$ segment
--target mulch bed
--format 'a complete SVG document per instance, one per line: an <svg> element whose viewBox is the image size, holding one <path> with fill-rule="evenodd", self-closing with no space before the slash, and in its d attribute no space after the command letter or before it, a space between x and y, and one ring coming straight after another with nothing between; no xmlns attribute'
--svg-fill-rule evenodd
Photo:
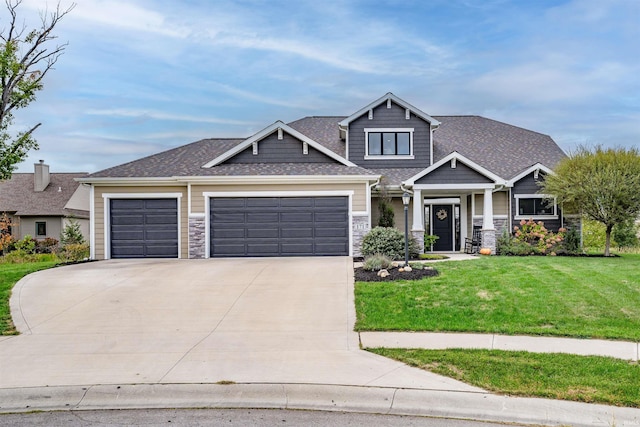
<svg viewBox="0 0 640 427"><path fill-rule="evenodd" d="M389 276L383 278L377 275L377 271L368 271L360 267L354 269L355 281L370 282L392 281L399 280L418 280L423 278L436 276L439 274L437 270L433 269L413 269L409 272L400 272L397 268L389 269L388 268Z"/></svg>

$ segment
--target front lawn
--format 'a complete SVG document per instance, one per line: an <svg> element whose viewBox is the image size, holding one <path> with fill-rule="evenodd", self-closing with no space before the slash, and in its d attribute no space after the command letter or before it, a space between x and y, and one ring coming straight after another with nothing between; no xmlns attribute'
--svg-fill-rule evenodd
<svg viewBox="0 0 640 427"><path fill-rule="evenodd" d="M57 261L45 261L41 262L36 262L15 264L7 263L0 263L0 335L8 335L17 334L12 321L10 313L9 300L13 286L23 277L34 272L52 267L59 263Z"/></svg>
<svg viewBox="0 0 640 427"><path fill-rule="evenodd" d="M621 406L640 407L640 367L638 363L603 357L590 357L562 354L541 354L522 352L511 352L492 350L459 350L383 349L368 349L372 352L399 360L410 365L448 376L487 390L509 395L528 396L606 404Z"/></svg>
<svg viewBox="0 0 640 427"><path fill-rule="evenodd" d="M437 266L440 276L420 280L379 283L357 282L355 288L357 318L355 330L442 331L562 336L640 341L640 254L626 254L615 258L551 257L484 257L478 260L441 262Z"/></svg>

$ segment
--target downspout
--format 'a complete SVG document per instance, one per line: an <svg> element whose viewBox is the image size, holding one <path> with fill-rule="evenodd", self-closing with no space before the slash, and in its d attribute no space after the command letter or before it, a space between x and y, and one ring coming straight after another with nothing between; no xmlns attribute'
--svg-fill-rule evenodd
<svg viewBox="0 0 640 427"><path fill-rule="evenodd" d="M379 176L376 181L372 184L369 185L369 198L368 196L369 202L368 200L369 205L368 220L370 230L372 227L372 208L373 210L372 203L372 191L374 187L380 184L382 176Z"/></svg>

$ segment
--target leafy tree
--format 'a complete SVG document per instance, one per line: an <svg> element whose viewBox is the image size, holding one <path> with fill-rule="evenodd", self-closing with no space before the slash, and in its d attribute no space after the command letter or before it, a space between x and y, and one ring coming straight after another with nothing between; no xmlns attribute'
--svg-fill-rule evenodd
<svg viewBox="0 0 640 427"><path fill-rule="evenodd" d="M638 226L636 225L634 220L628 220L618 224L613 228L612 237L617 246L621 248L626 247L635 247L639 245L639 240L637 235L638 231Z"/></svg>
<svg viewBox="0 0 640 427"><path fill-rule="evenodd" d="M17 164L25 159L29 150L39 148L32 134L42 123L38 123L25 130L14 135L10 128L13 122L13 115L16 110L27 107L36 97L36 93L43 88L43 79L65 50L66 44L49 47L51 41L58 38L51 33L59 21L74 8L75 4L64 10L60 10L59 3L54 12L41 14L41 25L37 28L28 30L26 25L18 22L17 13L22 0L4 0L10 18L0 33L0 83L3 91L0 100L0 180L10 178Z"/></svg>
<svg viewBox="0 0 640 427"><path fill-rule="evenodd" d="M605 148L598 146L592 151L585 147L580 147L567 158L560 162L552 174L548 175L542 184L543 192L557 197L558 201L567 209L581 213L587 217L605 225L605 256L610 256L611 233L615 225L637 218L640 213L640 151L636 148L625 149L621 148Z"/></svg>

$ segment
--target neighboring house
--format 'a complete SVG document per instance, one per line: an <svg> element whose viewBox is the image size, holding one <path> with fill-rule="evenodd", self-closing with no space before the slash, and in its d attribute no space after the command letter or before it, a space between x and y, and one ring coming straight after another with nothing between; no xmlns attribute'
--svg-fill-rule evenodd
<svg viewBox="0 0 640 427"><path fill-rule="evenodd" d="M10 179L5 181L0 181L0 213L6 213L15 225L12 229L12 236L18 240L28 235L38 240L49 238L60 239L62 231L71 218L76 219L80 223L83 234L88 240L89 234L89 203L90 187L76 182L77 178L85 177L87 173L49 173L49 166L41 162L34 165L34 173L14 173Z"/></svg>
<svg viewBox="0 0 640 427"><path fill-rule="evenodd" d="M559 207L539 195L537 184L566 155L549 136L477 116L431 116L389 93L347 117L306 117L288 124L277 121L247 139L206 139L95 173L79 181L91 184L91 258L162 257L196 258L241 256L283 256L360 255L361 238L377 223L377 186L384 175L396 212L396 226L403 230L404 220L401 196L406 190L413 198L409 210L410 231L422 246L424 233L439 235L434 251L460 251L475 226L482 227L483 245L495 249L496 235L506 228L510 230L522 219L542 219L549 228L558 229L565 220Z"/></svg>

